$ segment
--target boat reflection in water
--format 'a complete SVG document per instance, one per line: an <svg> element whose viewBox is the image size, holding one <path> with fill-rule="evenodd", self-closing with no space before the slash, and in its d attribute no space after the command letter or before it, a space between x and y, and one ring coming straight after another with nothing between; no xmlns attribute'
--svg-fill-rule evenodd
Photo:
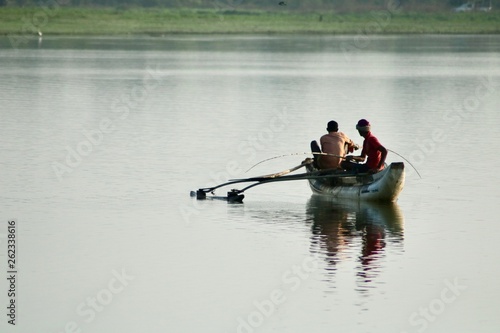
<svg viewBox="0 0 500 333"><path fill-rule="evenodd" d="M403 252L403 231L404 219L401 211L396 203L377 203L358 201L339 201L326 196L313 195L307 205L307 220L312 224L311 251L314 255L326 260L327 279L335 285L334 278L341 266L350 272L353 268L349 265L338 265L342 262L354 262L356 278L357 290L363 293L374 287L378 276L386 263L384 259L388 251L395 254Z"/></svg>

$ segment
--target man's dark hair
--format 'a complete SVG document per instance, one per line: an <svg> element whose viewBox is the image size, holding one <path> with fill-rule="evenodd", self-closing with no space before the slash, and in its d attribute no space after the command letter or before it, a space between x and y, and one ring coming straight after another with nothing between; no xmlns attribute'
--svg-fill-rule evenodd
<svg viewBox="0 0 500 333"><path fill-rule="evenodd" d="M338 124L337 122L332 120L333 121L329 121L327 127L327 131L330 132L337 132L338 130Z"/></svg>

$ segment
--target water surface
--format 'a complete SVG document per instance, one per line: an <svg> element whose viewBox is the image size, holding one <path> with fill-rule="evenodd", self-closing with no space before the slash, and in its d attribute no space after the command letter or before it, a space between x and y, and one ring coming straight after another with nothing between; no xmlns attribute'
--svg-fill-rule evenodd
<svg viewBox="0 0 500 333"><path fill-rule="evenodd" d="M19 290L18 329L23 332L63 332L78 328L85 332L307 332L496 332L498 328L498 238L500 234L495 207L500 195L498 188L500 160L493 151L499 139L500 36L396 36L370 37L362 47L354 47L353 36L177 36L157 38L143 37L46 37L13 50L7 38L0 39L0 91L2 130L0 167L1 243L6 244L7 219L18 219ZM358 143L362 142L354 127L359 118L370 119L374 133L386 147L410 160L422 178L407 164L407 182L398 202L391 206L339 201L313 196L305 181L271 184L250 189L242 206L215 201L198 202L189 197L190 190L235 178L280 171L299 164L313 139L319 139L330 119L338 120L341 129ZM246 169L268 157L294 153L262 164L245 174ZM388 161L402 161L396 153L389 153ZM12 331L4 316L0 328ZM0 300L7 305L4 291ZM5 280L0 286L6 292Z"/></svg>

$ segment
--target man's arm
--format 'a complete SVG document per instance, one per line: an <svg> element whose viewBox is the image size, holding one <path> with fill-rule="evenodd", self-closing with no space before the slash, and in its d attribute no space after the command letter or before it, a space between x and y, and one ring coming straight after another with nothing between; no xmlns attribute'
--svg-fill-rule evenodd
<svg viewBox="0 0 500 333"><path fill-rule="evenodd" d="M346 156L346 160L348 161L352 161L353 160L359 162L364 162L366 158L366 154L362 153L360 156L356 156L350 155Z"/></svg>
<svg viewBox="0 0 500 333"><path fill-rule="evenodd" d="M350 153L354 151L354 150L358 150L359 148L360 147L356 144L349 138L347 138L346 141L348 148L348 152Z"/></svg>
<svg viewBox="0 0 500 333"><path fill-rule="evenodd" d="M381 152L381 158L379 163L377 167L377 171L381 170L383 168L387 155L387 150L384 146L380 145L377 150Z"/></svg>

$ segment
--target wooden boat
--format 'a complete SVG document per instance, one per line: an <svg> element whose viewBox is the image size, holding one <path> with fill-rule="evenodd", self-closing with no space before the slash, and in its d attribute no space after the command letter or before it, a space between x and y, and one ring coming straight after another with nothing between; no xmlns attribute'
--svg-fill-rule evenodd
<svg viewBox="0 0 500 333"><path fill-rule="evenodd" d="M277 173L256 177L230 180L227 182L216 186L205 188L201 188L196 191L191 191L190 195L200 200L211 199L240 203L243 201L245 191L256 186L268 183L275 182L303 180L308 180L311 188L314 193L344 199L367 200L375 201L394 202L397 198L403 187L404 181L404 165L402 162L392 163L383 170L375 174L356 174L335 170L319 170L314 167L313 159L307 158L300 165ZM214 191L219 188L239 183L253 183L241 189L233 189L227 192L227 196L219 196L215 195ZM288 174L301 168L306 166L307 172L299 174L289 175Z"/></svg>
<svg viewBox="0 0 500 333"><path fill-rule="evenodd" d="M395 202L398 196L403 189L405 176L403 162L395 162L387 166L380 172L373 174L362 174L334 173L329 177L321 177L307 178L312 191L316 194L326 195L338 198L345 199L367 200L372 201ZM307 173L313 175L317 175L319 171L311 163L306 165Z"/></svg>

